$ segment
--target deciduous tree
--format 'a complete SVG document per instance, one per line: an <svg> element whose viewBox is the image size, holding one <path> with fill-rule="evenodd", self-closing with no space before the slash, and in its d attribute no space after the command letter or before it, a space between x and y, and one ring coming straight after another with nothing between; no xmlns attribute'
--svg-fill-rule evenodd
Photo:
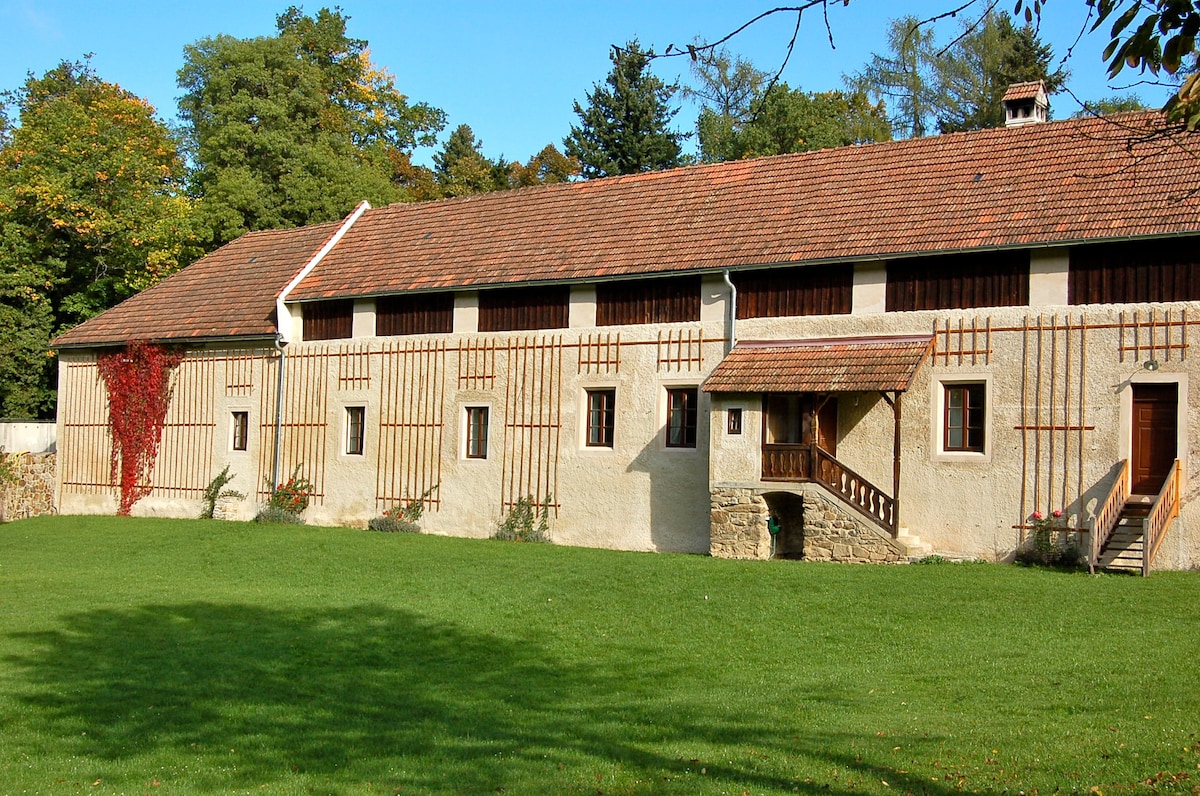
<svg viewBox="0 0 1200 796"><path fill-rule="evenodd" d="M340 11L324 9L309 18L293 6L277 18L277 36L244 39L221 35L185 47L185 63L178 76L181 89L180 109L195 165L192 190L204 197L200 213L216 244L251 230L296 226L340 218L364 198L377 205L408 198L401 183L406 156L418 145L431 144L444 123L444 113L424 103L410 104L389 75L371 64L366 42L346 36L346 18Z"/></svg>
<svg viewBox="0 0 1200 796"><path fill-rule="evenodd" d="M53 406L53 363L47 352L51 335L85 320L178 269L197 253L190 225L192 202L182 194L183 165L176 141L145 101L98 76L86 62L64 62L41 77L30 76L21 88L4 94L5 106L17 115L0 148L0 415L24 417L49 415Z"/></svg>

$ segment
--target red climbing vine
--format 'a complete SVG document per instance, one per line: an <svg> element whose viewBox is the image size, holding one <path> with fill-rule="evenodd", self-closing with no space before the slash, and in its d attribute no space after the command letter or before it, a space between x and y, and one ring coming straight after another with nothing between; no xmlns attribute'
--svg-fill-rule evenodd
<svg viewBox="0 0 1200 796"><path fill-rule="evenodd" d="M146 341L130 341L122 351L98 357L98 370L107 387L109 395L109 426L113 441L111 457L112 477L119 482L120 492L118 516L128 516L135 503L150 492L149 474L156 458L167 411L171 398L170 374L182 360L183 355Z"/></svg>

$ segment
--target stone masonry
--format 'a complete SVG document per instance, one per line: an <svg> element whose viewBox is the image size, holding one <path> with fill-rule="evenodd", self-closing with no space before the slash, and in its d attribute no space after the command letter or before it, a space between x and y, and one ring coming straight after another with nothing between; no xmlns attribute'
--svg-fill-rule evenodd
<svg viewBox="0 0 1200 796"><path fill-rule="evenodd" d="M803 502L799 528L784 528L794 536L798 531L802 536L803 559L857 563L907 562L907 549L849 508L841 506L818 487L806 485L798 489L798 496ZM734 487L714 487L711 491L710 553L713 557L766 560L771 557L771 540L768 525L770 510L762 489Z"/></svg>
<svg viewBox="0 0 1200 796"><path fill-rule="evenodd" d="M10 455L15 459L16 481L0 489L0 522L47 514L56 513L55 498L56 474L56 452L44 453L19 453Z"/></svg>

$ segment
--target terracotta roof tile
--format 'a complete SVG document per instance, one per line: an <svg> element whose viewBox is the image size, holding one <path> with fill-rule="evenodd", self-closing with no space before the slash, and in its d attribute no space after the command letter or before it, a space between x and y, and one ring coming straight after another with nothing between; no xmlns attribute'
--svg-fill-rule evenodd
<svg viewBox="0 0 1200 796"><path fill-rule="evenodd" d="M1200 233L1200 161L1163 136L1161 116L1147 113L1063 121L826 150L368 210L290 296L297 300L571 280L794 263L901 257L942 251L1067 244L1086 240ZM136 337L179 338L271 334L274 297L339 226L335 223L294 230L253 233L204 258L168 280L57 339L56 345L96 344Z"/></svg>
<svg viewBox="0 0 1200 796"><path fill-rule="evenodd" d="M736 345L703 384L703 391L716 393L905 391L931 347L932 335L817 339L797 341L742 341Z"/></svg>
<svg viewBox="0 0 1200 796"><path fill-rule="evenodd" d="M1063 243L1100 238L1200 231L1199 199L1187 192L1200 184L1200 161L1160 141L1138 142L1162 123L1156 114L1131 114L972 132L711 165L412 205L395 205L368 211L333 251L291 294L296 300L494 285L525 281L578 280L625 275L783 263L911 255L936 251Z"/></svg>
<svg viewBox="0 0 1200 796"><path fill-rule="evenodd" d="M291 279L340 226L341 221L296 229L255 232L242 236L159 283L56 338L51 344L56 347L103 344L136 339L164 340L218 338L240 336L272 336L275 331L275 298Z"/></svg>
<svg viewBox="0 0 1200 796"><path fill-rule="evenodd" d="M1031 81L1027 82L1016 83L1009 85L1002 99L1003 102L1036 98L1040 92L1045 92L1044 81Z"/></svg>

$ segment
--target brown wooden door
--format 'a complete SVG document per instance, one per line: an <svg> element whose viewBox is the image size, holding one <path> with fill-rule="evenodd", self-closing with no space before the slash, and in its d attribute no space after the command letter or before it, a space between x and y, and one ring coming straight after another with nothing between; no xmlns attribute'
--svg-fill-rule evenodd
<svg viewBox="0 0 1200 796"><path fill-rule="evenodd" d="M1177 455L1177 432L1178 391L1176 384L1134 384L1133 391L1132 444L1131 474L1132 482L1131 491L1135 494L1158 494Z"/></svg>

